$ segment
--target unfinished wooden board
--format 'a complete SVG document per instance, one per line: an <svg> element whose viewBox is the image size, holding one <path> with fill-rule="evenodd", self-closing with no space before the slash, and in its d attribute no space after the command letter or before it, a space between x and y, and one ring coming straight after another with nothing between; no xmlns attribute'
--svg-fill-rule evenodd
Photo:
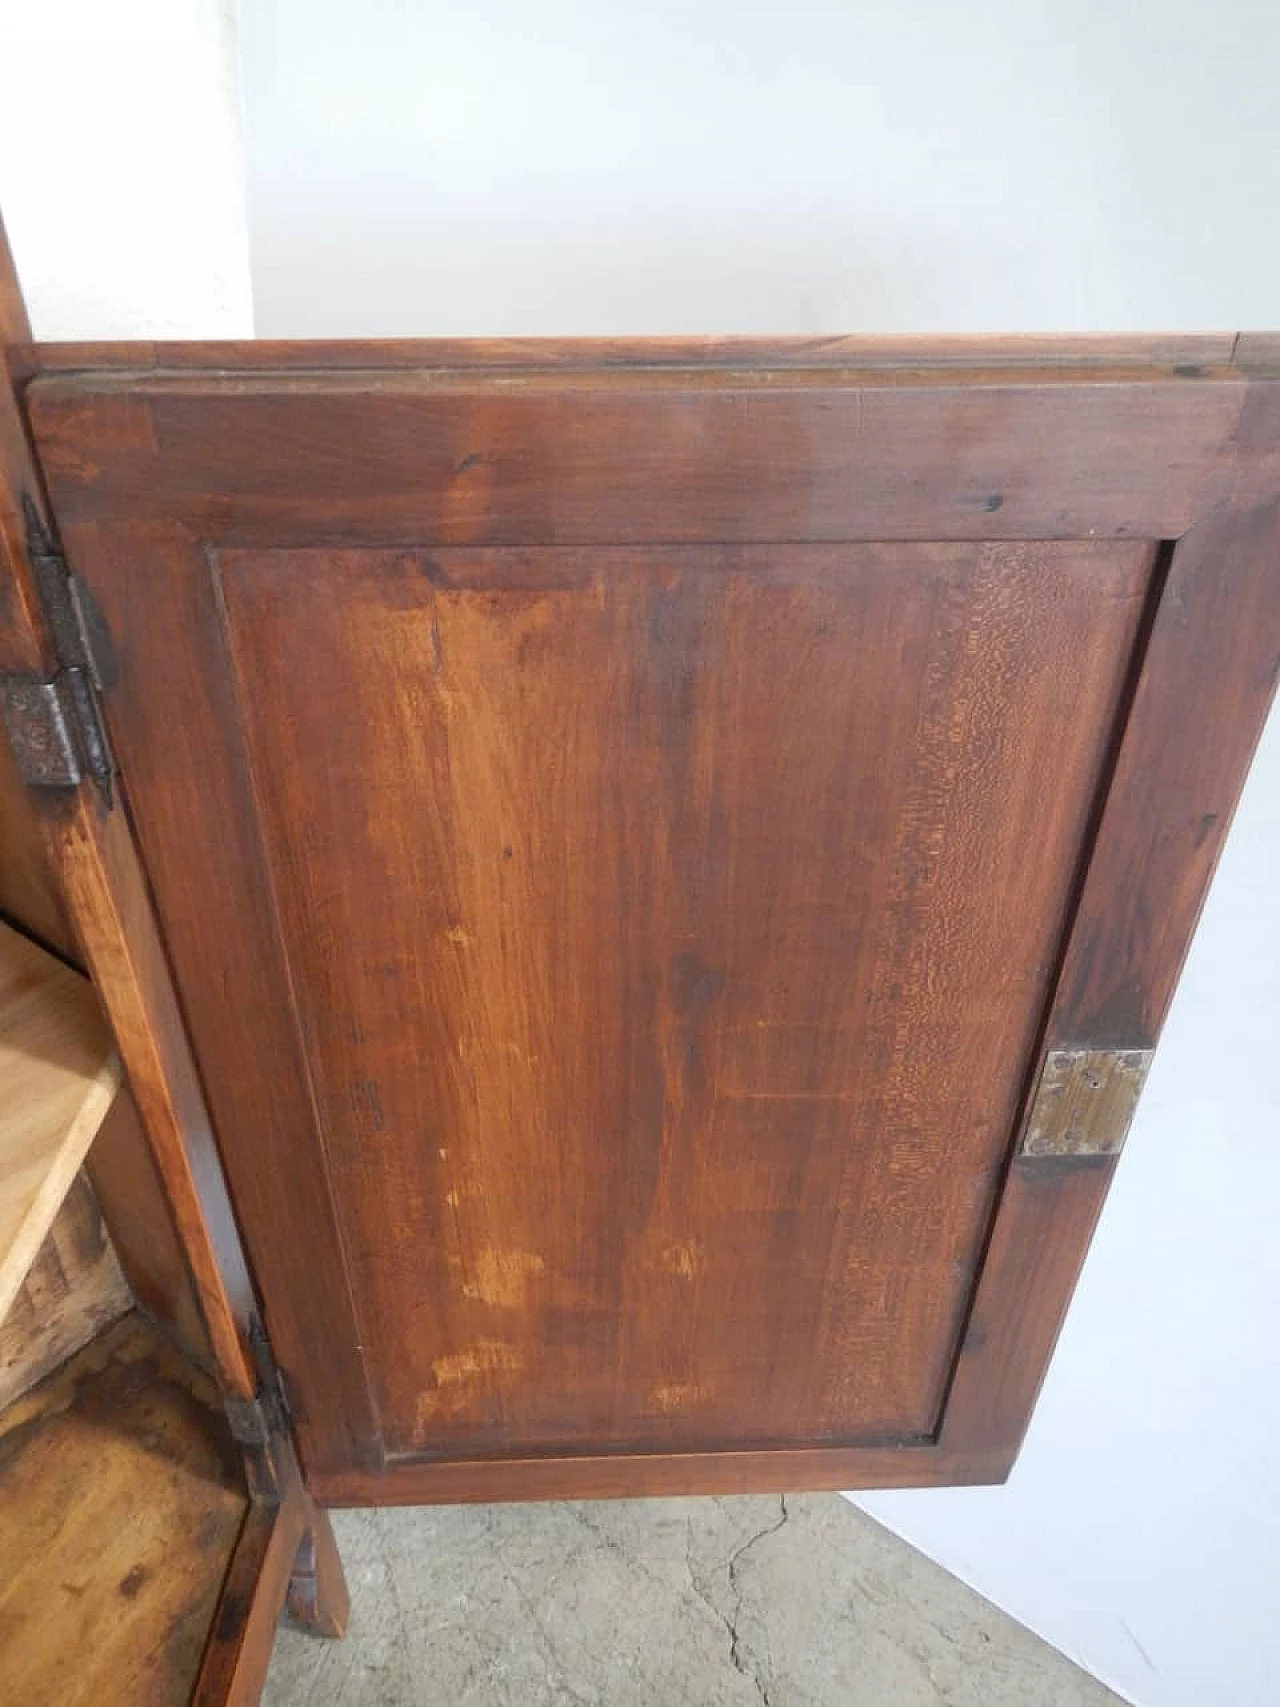
<svg viewBox="0 0 1280 1707"><path fill-rule="evenodd" d="M248 1506L239 1462L211 1385L155 1329L133 1312L0 1417L0 1700L59 1703L59 1707L167 1707L189 1701L223 1582Z"/></svg>
<svg viewBox="0 0 1280 1707"><path fill-rule="evenodd" d="M134 1300L121 1270L88 1177L78 1173L4 1321L0 1325L0 1410L18 1398L131 1308Z"/></svg>
<svg viewBox="0 0 1280 1707"><path fill-rule="evenodd" d="M120 1067L89 983L6 926L0 925L0 1322L4 1318L51 1225L120 1084Z"/></svg>
<svg viewBox="0 0 1280 1707"><path fill-rule="evenodd" d="M207 1369L212 1365L209 1341L191 1285L187 1265L171 1209L129 1086L121 1089L91 1147L85 1166L108 1234L133 1299L153 1319L165 1327L194 1361Z"/></svg>

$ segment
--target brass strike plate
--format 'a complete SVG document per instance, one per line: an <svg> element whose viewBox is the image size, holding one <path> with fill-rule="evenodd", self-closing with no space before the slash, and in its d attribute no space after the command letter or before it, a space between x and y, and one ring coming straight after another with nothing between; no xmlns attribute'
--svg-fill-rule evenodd
<svg viewBox="0 0 1280 1707"><path fill-rule="evenodd" d="M1018 1155L1025 1157L1083 1157L1115 1155L1122 1149L1153 1054L1152 1050L1111 1050L1065 1049L1048 1052Z"/></svg>

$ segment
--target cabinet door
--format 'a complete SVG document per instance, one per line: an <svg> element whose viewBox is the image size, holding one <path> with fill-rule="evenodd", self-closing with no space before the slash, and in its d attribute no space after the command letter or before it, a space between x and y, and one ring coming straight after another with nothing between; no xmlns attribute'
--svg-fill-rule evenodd
<svg viewBox="0 0 1280 1707"><path fill-rule="evenodd" d="M714 354L433 349L175 352L146 368L43 374L28 409L69 558L100 606L121 660L107 718L275 1345L287 1371L313 1488L328 1499L424 1498L978 1479L1007 1469L1052 1345L1275 673L1274 519L1253 488L1274 449L1273 389L1232 369L1179 377L1144 353L1041 368L846 366L793 351Z"/></svg>

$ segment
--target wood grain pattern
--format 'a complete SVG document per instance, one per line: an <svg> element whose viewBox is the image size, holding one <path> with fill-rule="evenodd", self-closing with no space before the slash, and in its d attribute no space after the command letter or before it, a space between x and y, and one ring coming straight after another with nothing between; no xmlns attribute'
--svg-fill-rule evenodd
<svg viewBox="0 0 1280 1707"><path fill-rule="evenodd" d="M885 1310L857 1326L840 1316L887 1283L888 1243L861 1274L854 1228L885 1177L900 1194L933 1190L909 1138L871 1165L841 1139L875 1116L868 1098L928 1095L888 1003L863 1039L900 1083L856 1082L859 1009L907 978L911 897L964 895L967 858L1010 872L1008 984L1029 993L1051 958L1061 895L1078 856L1079 818L1124 673L1150 567L1147 547L899 548L814 552L436 554L430 559L221 554L222 618L200 553L167 545L159 577L156 530L74 533L77 560L139 664L112 697L113 728L128 765L157 894L202 1050L216 1103L239 1099L241 1202L271 1298L288 1286L289 1243L318 1233L275 1236L329 1172L364 1307L362 1342L384 1372L376 1401L392 1451L486 1438L465 1406L488 1405L502 1371L464 1368L469 1349L526 1335L531 1387L543 1407L590 1402L588 1427L623 1442L735 1441L746 1409L761 1437L931 1429L969 1274L964 1253L985 1216L1019 1086L1021 1044L978 1006L948 1046L946 1007L913 1015L958 1068L938 1097L1004 1098L1005 1111L961 1118L974 1149L935 1213L893 1333ZM278 1026L289 999L263 986L262 943L283 930L325 1147L302 1157L285 1079L218 1070ZM328 1340L292 1338L271 1315L291 1376L301 1383L311 1469L344 1460L322 1437L342 1294L340 1253L287 1306L323 1310ZM946 841L937 813L949 786L956 801L1027 790L991 849L903 847L893 873L893 834ZM498 1112L480 1125L419 1045L426 1025L469 1029ZM229 862L235 824L261 810L279 922L228 928L254 899L254 864ZM846 994L803 1043L805 992L827 952L851 956ZM799 822L838 776L844 807L827 807L831 848L751 832L752 821ZM430 1152L394 1144L427 1107L459 1138L452 1184ZM739 1007L763 988L773 1023L699 995L690 955L726 966ZM259 799L227 738L226 621ZM849 737L803 762L768 736L834 717ZM698 649L732 669L694 722L684 678ZM1043 694L1081 713L1073 737L1028 749ZM435 976L465 1004L491 985L493 1012L408 1008ZM295 1148L290 1183L253 1161L267 1121ZM493 913L475 860L487 840L513 849ZM241 991L264 987L262 1003L228 1006L198 974L213 954ZM670 1104L668 1153L641 1148L646 1094ZM186 776L166 758L175 729L201 730L202 768ZM317 718L336 698L352 708L316 768ZM190 906L191 845L208 835L221 850ZM630 1027L636 1067L619 1104L612 1036ZM858 919L898 883L898 909L860 946ZM439 795L442 696L459 699L449 732L451 794ZM809 1415L761 1410L764 1385L808 1394ZM947 929L975 963L993 944L961 915ZM839 1209L818 1245L801 1212L826 1194ZM451 670L414 685L432 627ZM1038 781L1049 764L1073 780L1046 817ZM1021 860L1017 846L1032 824L1061 859ZM963 744L983 716L994 728L970 776ZM698 805L698 774L716 756L722 793ZM876 635L875 662L850 674L858 633ZM896 731L920 728L925 752L918 775ZM409 1202L421 1230L408 1241L385 1236ZM709 1084L686 1080L679 1053L701 1049ZM299 632L299 586L328 587ZM739 1238L762 1252L759 1276L742 1278ZM546 1410L525 1440L553 1441L561 1418ZM559 894L550 937L527 910ZM419 1421L418 1408L436 1391L458 1409ZM696 876L738 859L737 886ZM793 627L795 656L776 658L776 625ZM525 1108L528 1130L506 1136L505 1106ZM285 613L298 674L279 668ZM742 1341L722 1345L725 1310L742 1319ZM183 638L195 627L213 649L194 661ZM896 742L908 769L876 780ZM497 929L530 947L505 959ZM464 1225L444 1199L465 1184ZM779 932L789 959L763 973ZM547 1061L542 1078L507 1045ZM860 1334L856 1358L828 1336ZM620 779L645 777L631 806ZM642 934L618 938L620 909ZM562 1042L544 1033L559 1004ZM706 1395L688 1375L707 1360ZM590 746L612 724L619 746ZM937 1120L916 1106L912 1133ZM990 1077L1008 1053L1003 1093Z"/></svg>
<svg viewBox="0 0 1280 1707"><path fill-rule="evenodd" d="M65 796L47 791L39 798L38 817L58 892L117 1038L188 1256L216 1365L229 1394L248 1397L257 1382L246 1342L253 1292L213 1140L128 822L123 789L118 811L108 814L88 791ZM16 391L27 376L20 351L8 343L0 345L6 359L0 391L0 668L50 674L57 664L26 553L23 498L31 500L47 528L52 525ZM11 306L22 299L9 249L0 230L0 296L11 305L1 329L6 337L30 337Z"/></svg>
<svg viewBox="0 0 1280 1707"><path fill-rule="evenodd" d="M253 1268L263 1293L265 1318L281 1361L327 1397L303 1409L302 1436L310 1461L376 1462L378 1437L345 1276L345 1262L310 1086L277 949L270 895L243 774L244 758L230 670L219 649L194 670L183 663L183 636L191 630L221 632L214 586L199 547L180 528L147 528L98 534L87 556L102 564L113 589L112 621L121 636L139 620L134 667L124 672L112 698L112 717L126 720L138 746L127 783L159 769L168 781L134 815L153 890L183 897L163 917L165 944L182 987L185 1015L200 1054L201 1079L234 1180L240 1224L254 1227ZM208 837L218 850L195 896L189 889L191 848ZM103 878L104 903L91 891L82 902L87 918L109 916L115 883ZM199 763L173 762L173 741L186 742L198 728ZM134 926L120 919L110 942L132 943ZM147 1047L151 1036L145 1011L130 1021ZM109 960L97 972L105 987L114 987L114 966ZM184 1070L184 1097L193 1089L194 1064ZM242 1024L251 1011L254 1016L250 1045ZM309 1143L291 1167L280 1161ZM162 701L171 707L168 717L153 714ZM151 573L136 579L131 570L143 564ZM184 1240L203 1237L199 1221ZM224 1072L220 1064L235 1059L237 1071Z"/></svg>
<svg viewBox="0 0 1280 1707"><path fill-rule="evenodd" d="M441 346L33 353L28 408L70 553L106 611L127 665L108 707L160 915L277 1341L301 1398L309 1473L328 1498L468 1496L985 1478L1004 1473L1029 1410L1110 1174L1098 1163L1010 1161L1044 1047L1148 1048L1160 1020L1273 677L1276 627L1265 563L1280 462L1276 384L1230 340L1070 346ZM1170 730L1188 693L1201 728L1188 747L1202 853Z"/></svg>
<svg viewBox="0 0 1280 1707"><path fill-rule="evenodd" d="M1151 1047L1160 1029L1280 673L1280 498L1265 505L1211 513L1178 543L1171 562L1084 893L1052 1025L1054 1046ZM1268 395L1265 425L1271 443L1280 443L1280 392Z"/></svg>
<svg viewBox="0 0 1280 1707"><path fill-rule="evenodd" d="M31 383L26 401L61 522L135 523L178 516L201 538L217 543L510 544L784 540L1176 537L1239 476L1236 438L1251 382L1233 371L1173 380L1049 368L1036 383L988 372L900 376L808 370L740 375L641 368L607 372L445 373L42 376Z"/></svg>
<svg viewBox="0 0 1280 1707"><path fill-rule="evenodd" d="M555 1454L400 1461L379 1470L353 1468L309 1474L308 1485L315 1498L332 1507L724 1495L855 1489L991 1485L1006 1481L1012 1463L1008 1451L982 1446L947 1451L932 1440L913 1445L700 1450Z"/></svg>
<svg viewBox="0 0 1280 1707"><path fill-rule="evenodd" d="M89 983L7 926L0 925L0 1322L13 1301L46 1236L120 1085L120 1066Z"/></svg>
<svg viewBox="0 0 1280 1707"><path fill-rule="evenodd" d="M88 1707L123 1701L143 1707L186 1707L199 1668L220 1587L247 1509L242 1475L213 1391L157 1333L134 1314L107 1332L0 1418L0 1692L6 1700Z"/></svg>
<svg viewBox="0 0 1280 1707"><path fill-rule="evenodd" d="M1116 1165L1115 1156L1050 1161L1017 1160L1006 1181L940 1433L941 1449L963 1457L976 1450L1000 1458L1005 1473L1012 1465L1042 1383Z"/></svg>
<svg viewBox="0 0 1280 1707"><path fill-rule="evenodd" d="M191 1707L258 1707L282 1608L286 1606L293 1620L313 1635L334 1638L345 1632L350 1603L328 1516L317 1509L299 1482L290 1478L285 1499L251 1505L222 1589L201 1668L191 1696Z"/></svg>
<svg viewBox="0 0 1280 1707"><path fill-rule="evenodd" d="M72 1185L37 1256L0 1327L0 1410L17 1399L132 1307L132 1297L113 1250L95 1196L86 1176L81 1172Z"/></svg>
<svg viewBox="0 0 1280 1707"><path fill-rule="evenodd" d="M174 1703L198 1699L207 1706L256 1702L301 1537L320 1529L289 1439L276 1436L250 1459L257 1520L266 1512L284 1537L275 1569L251 1547L235 1549L241 1606L220 1590L248 1508L244 1461L232 1446L215 1390L135 1317L108 1332L0 1416L0 1692L5 1699ZM245 1341L256 1305L123 802L107 817L96 797L44 798L40 831L86 961L99 980L147 1114L155 1161L142 1192L109 1175L139 1240L159 1200L155 1173L163 1180L194 1280L217 1371L229 1395L247 1398L258 1383ZM0 341L9 380L0 387L0 657L8 667L48 672L54 662L24 551L21 503L43 498L13 388L25 370L11 340L30 336L11 258L0 229ZM143 1277L170 1320L181 1321L191 1298L168 1225L159 1251ZM0 1001L21 994L22 1045L54 1056L48 1032L31 1031L26 972L35 949L15 937L2 945L24 976L0 988ZM4 1089L24 1098L20 1112L30 1125L32 1060L0 1059ZM29 916L31 895L43 903L47 877L36 860L3 893ZM326 1556L317 1628L345 1594L339 1561ZM136 1165L139 1128L130 1102L115 1154ZM4 844L30 855L32 819L24 812ZM234 1647L240 1658L230 1667L203 1662ZM64 966L56 976L88 991Z"/></svg>
<svg viewBox="0 0 1280 1707"><path fill-rule="evenodd" d="M127 1084L117 1097L87 1157L86 1168L115 1252L133 1297L149 1316L166 1326L192 1358L207 1369L212 1364L209 1343L174 1220L132 1096Z"/></svg>
<svg viewBox="0 0 1280 1707"><path fill-rule="evenodd" d="M53 841L69 910L78 923L87 966L105 1006L173 1210L221 1382L231 1395L251 1397L258 1385L246 1339L254 1297L205 1107L129 827L121 812L103 813L80 791L71 806L50 814Z"/></svg>
<svg viewBox="0 0 1280 1707"><path fill-rule="evenodd" d="M118 1101L88 1159L115 1248L148 1308L194 1346L205 1336L193 1323L189 1289L179 1277L183 1264L175 1252L172 1221L144 1133ZM60 882L46 839L46 830L16 772L6 743L0 738L0 913L74 965L81 965L81 952L60 891ZM21 565L10 557L10 547L21 534L19 507L23 492L39 497L39 480L31 461L12 389L0 385L0 650L9 668L46 668L39 633L32 630L24 609ZM31 337L16 273L0 226L0 348L8 358L9 372L18 380L28 376L32 364L13 345ZM155 1284L166 1265L171 1284L164 1288ZM100 1166L96 1150L106 1145Z"/></svg>
<svg viewBox="0 0 1280 1707"><path fill-rule="evenodd" d="M290 1570L303 1531L304 1503L297 1500L281 1503L257 1502L250 1507L217 1606L208 1643L191 1696L191 1707L257 1707L267 1670L281 1609L285 1600Z"/></svg>
<svg viewBox="0 0 1280 1707"><path fill-rule="evenodd" d="M1264 505L1226 506L1205 516L1175 548L1154 590L1152 612L1078 903L1073 911L1040 1059L1051 1050L1154 1048L1280 676L1280 501ZM1115 1165L1113 1157L1047 1164L1026 1158L1013 1166L993 1219L991 1241L947 1404L941 1443L963 1453L979 1440L1014 1461ZM1256 391L1244 416L1241 451L1268 459L1280 442L1280 394L1271 386Z"/></svg>
<svg viewBox="0 0 1280 1707"><path fill-rule="evenodd" d="M1213 333L923 336L835 335L774 337L563 338L327 340L323 342L277 340L45 342L17 350L25 372L96 374L113 370L224 373L459 370L714 368L731 371L824 368L872 370L1045 369L1082 366L1170 373L1238 365L1242 352L1266 349L1269 334Z"/></svg>
<svg viewBox="0 0 1280 1707"><path fill-rule="evenodd" d="M636 552L436 553L429 559L222 554L221 579L275 896L350 1258L364 1345L389 1454L559 1447L576 1437L614 1448L925 1437L933 1428L1066 894L1146 587L1150 551L1125 546ZM791 732L821 727L827 740L801 744ZM1047 801L1040 782L1052 766L1061 788Z"/></svg>
<svg viewBox="0 0 1280 1707"><path fill-rule="evenodd" d="M0 736L0 914L70 962L78 958L74 936L57 891L56 882L37 819L28 800L27 791L17 773L7 742Z"/></svg>

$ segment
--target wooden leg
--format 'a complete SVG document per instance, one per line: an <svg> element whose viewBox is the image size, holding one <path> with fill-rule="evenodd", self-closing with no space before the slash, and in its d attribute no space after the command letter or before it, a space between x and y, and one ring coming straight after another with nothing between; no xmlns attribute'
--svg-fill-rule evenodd
<svg viewBox="0 0 1280 1707"><path fill-rule="evenodd" d="M313 1505L310 1525L304 1533L298 1548L288 1589L287 1604L290 1617L316 1635L341 1638L346 1629L349 1611L349 1598L342 1565L328 1513Z"/></svg>

